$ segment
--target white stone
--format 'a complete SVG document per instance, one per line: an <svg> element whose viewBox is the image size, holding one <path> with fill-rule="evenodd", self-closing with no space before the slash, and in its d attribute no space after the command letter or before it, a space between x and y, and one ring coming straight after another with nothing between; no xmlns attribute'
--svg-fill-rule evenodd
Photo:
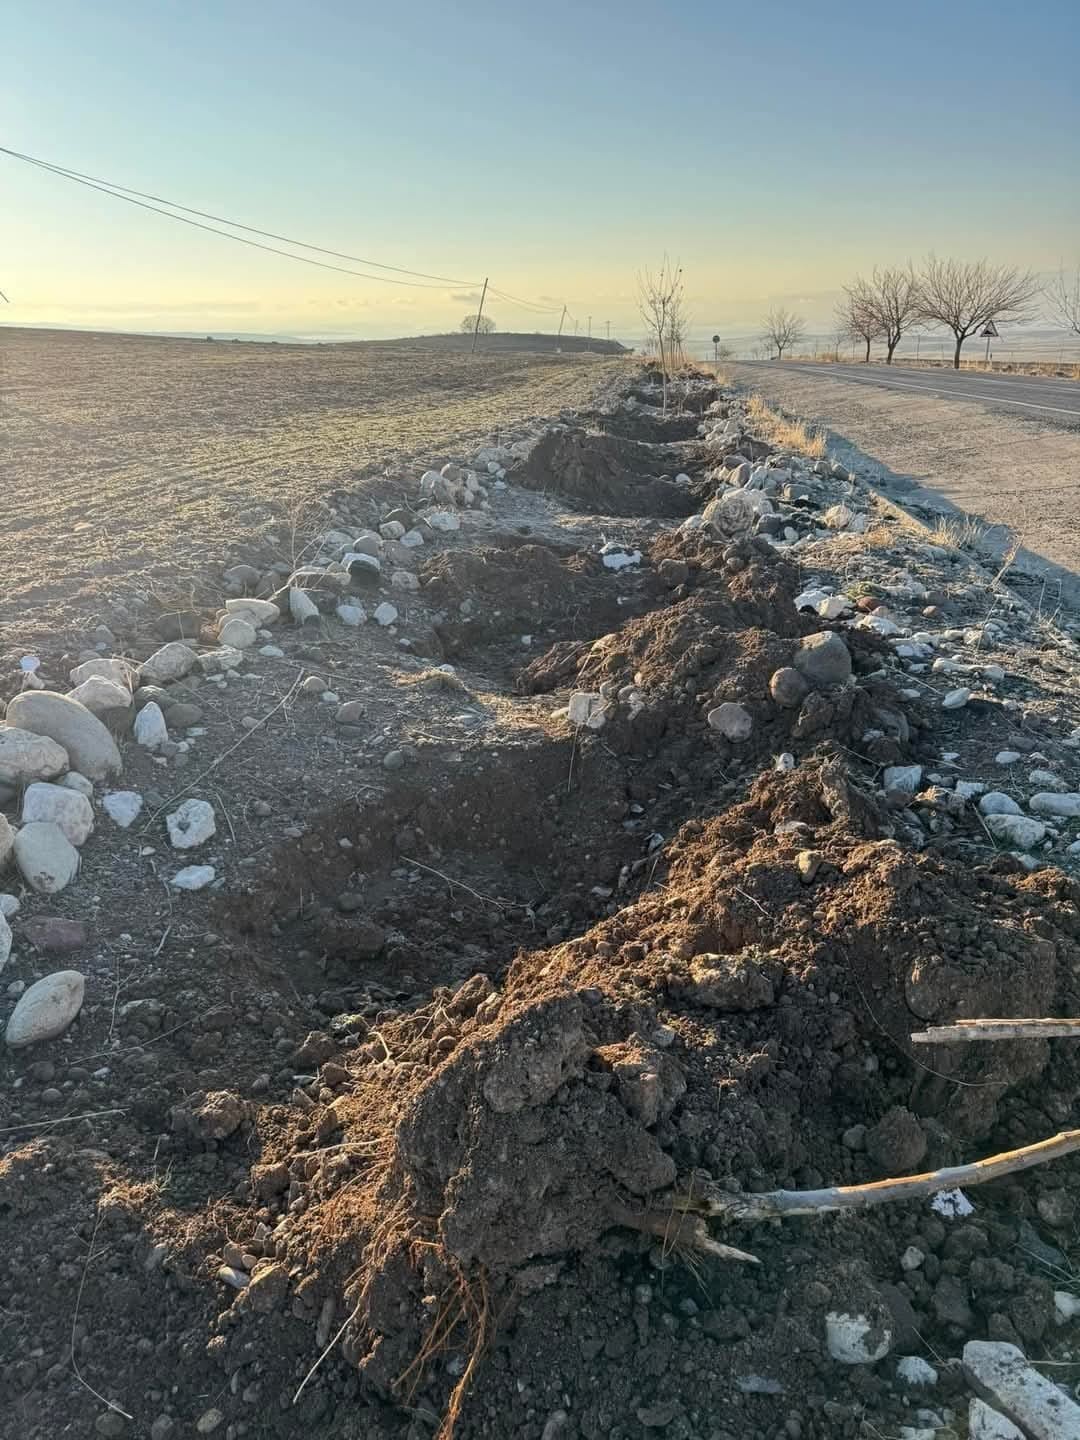
<svg viewBox="0 0 1080 1440"><path fill-rule="evenodd" d="M827 1314L825 1322L827 1348L833 1359L845 1364L872 1364L889 1352L893 1338L891 1330L879 1316L877 1323L864 1314L851 1314L832 1311Z"/></svg>
<svg viewBox="0 0 1080 1440"><path fill-rule="evenodd" d="M135 791L115 791L105 795L102 800L102 807L116 825L124 829L129 828L143 808L143 797Z"/></svg>
<svg viewBox="0 0 1080 1440"><path fill-rule="evenodd" d="M190 798L181 803L177 810L166 817L166 823L171 843L175 849L183 850L195 848L210 839L217 832L213 806L205 800Z"/></svg>
<svg viewBox="0 0 1080 1440"><path fill-rule="evenodd" d="M897 1361L897 1376L899 1381L910 1388L934 1386L938 1380L938 1371L920 1356L904 1356Z"/></svg>
<svg viewBox="0 0 1080 1440"><path fill-rule="evenodd" d="M120 754L114 739L103 723L84 706L64 695L44 690L18 694L8 703L7 716L10 725L50 738L66 751L70 765L93 780L103 779L108 773L121 768Z"/></svg>
<svg viewBox="0 0 1080 1440"><path fill-rule="evenodd" d="M1044 839L1046 834L1046 827L1043 823L1022 815L1006 814L989 815L984 822L994 838L1024 850L1030 849Z"/></svg>
<svg viewBox="0 0 1080 1440"><path fill-rule="evenodd" d="M748 739L753 729L753 720L751 714L739 703L725 702L708 712L707 724L733 743L739 743Z"/></svg>
<svg viewBox="0 0 1080 1440"><path fill-rule="evenodd" d="M992 683L1002 683L1006 677L1006 672L1002 666L995 664L989 664L982 667L981 673L984 679Z"/></svg>
<svg viewBox="0 0 1080 1440"><path fill-rule="evenodd" d="M1068 1437L1080 1435L1080 1405L1029 1364L1018 1347L1005 1342L969 1341L964 1347L962 1358L964 1375L978 1395L1006 1415L1031 1440L1064 1440Z"/></svg>
<svg viewBox="0 0 1080 1440"><path fill-rule="evenodd" d="M968 1440L1025 1440L1023 1433L1006 1417L976 1397L970 1400L968 1416Z"/></svg>
<svg viewBox="0 0 1080 1440"><path fill-rule="evenodd" d="M399 569L393 571L391 575L391 587L414 592L420 590L420 582L418 577L410 571Z"/></svg>
<svg viewBox="0 0 1080 1440"><path fill-rule="evenodd" d="M983 815L1019 815L1023 813L1019 804L1007 794L997 791L988 791L982 795L978 803L978 808Z"/></svg>
<svg viewBox="0 0 1080 1440"><path fill-rule="evenodd" d="M337 618L344 624L354 628L363 624L366 619L366 613L361 606L343 603L336 607Z"/></svg>
<svg viewBox="0 0 1080 1440"><path fill-rule="evenodd" d="M83 795L89 800L93 800L94 791L93 782L83 775L76 771L71 771L55 782L61 786Z"/></svg>
<svg viewBox="0 0 1080 1440"><path fill-rule="evenodd" d="M601 549L602 564L606 568L616 571L640 565L642 557L640 550L632 550L620 545L608 541Z"/></svg>
<svg viewBox="0 0 1080 1440"><path fill-rule="evenodd" d="M98 715L108 710L129 708L133 702L131 690L126 686L101 676L91 676L75 687L69 694L69 698L83 705L94 714Z"/></svg>
<svg viewBox="0 0 1080 1440"><path fill-rule="evenodd" d="M1036 768L1028 773L1028 782L1043 789L1060 793L1068 793L1068 784L1050 770Z"/></svg>
<svg viewBox="0 0 1080 1440"><path fill-rule="evenodd" d="M54 894L62 890L74 879L79 867L79 853L58 825L52 822L36 821L21 826L16 835L14 850L16 863L26 882L38 893Z"/></svg>
<svg viewBox="0 0 1080 1440"><path fill-rule="evenodd" d="M94 678L106 680L130 693L131 685L132 667L124 660L117 658L98 658L85 661L73 668L69 673L70 682L75 687L79 687L89 680Z"/></svg>
<svg viewBox="0 0 1080 1440"><path fill-rule="evenodd" d="M1065 1324L1080 1316L1080 1296L1071 1292L1060 1290L1054 1290L1055 1317L1058 1324Z"/></svg>
<svg viewBox="0 0 1080 1440"><path fill-rule="evenodd" d="M77 847L85 843L93 829L94 818L91 802L86 796L68 787L35 781L24 792L21 813L22 823L47 822L58 825L70 843Z"/></svg>
<svg viewBox="0 0 1080 1440"><path fill-rule="evenodd" d="M406 532L404 526L398 521L388 521L379 526L379 532L383 539L389 541L400 541Z"/></svg>
<svg viewBox="0 0 1080 1440"><path fill-rule="evenodd" d="M1077 818L1080 814L1080 792L1066 793L1041 792L1032 796L1028 804L1029 810L1034 814L1055 816L1065 818Z"/></svg>
<svg viewBox="0 0 1080 1440"><path fill-rule="evenodd" d="M373 618L380 626L387 627L392 625L399 619L399 613L394 605L388 602L382 602L373 613Z"/></svg>
<svg viewBox="0 0 1080 1440"><path fill-rule="evenodd" d="M140 676L142 683L165 684L182 678L191 672L197 662L197 654L192 648L180 641L166 643L140 665Z"/></svg>
<svg viewBox="0 0 1080 1440"><path fill-rule="evenodd" d="M911 1272L920 1268L925 1260L925 1253L917 1247L912 1245L907 1247L900 1259L901 1267L905 1272Z"/></svg>
<svg viewBox="0 0 1080 1440"><path fill-rule="evenodd" d="M1022 758L1020 752L1012 750L1001 750L995 756L995 763L1004 767L1012 765Z"/></svg>
<svg viewBox="0 0 1080 1440"><path fill-rule="evenodd" d="M920 764L906 766L890 766L885 769L882 778L882 782L886 793L893 792L910 795L914 795L919 788L922 780L923 768Z"/></svg>
<svg viewBox="0 0 1080 1440"><path fill-rule="evenodd" d="M219 648L201 653L198 658L198 662L203 672L209 675L220 675L226 672L238 669L244 662L244 655L242 651L231 646L221 646Z"/></svg>
<svg viewBox="0 0 1080 1440"><path fill-rule="evenodd" d="M280 609L277 604L269 600L239 597L227 599L224 606L228 613L241 615L246 618L251 617L261 626L269 625L280 619Z"/></svg>
<svg viewBox="0 0 1080 1440"><path fill-rule="evenodd" d="M21 908L21 903L18 897L10 893L0 893L0 913L8 920L18 913Z"/></svg>
<svg viewBox="0 0 1080 1440"><path fill-rule="evenodd" d="M974 1213L974 1207L960 1188L953 1188L939 1191L930 1199L930 1207L938 1214L946 1218L964 1218Z"/></svg>
<svg viewBox="0 0 1080 1440"><path fill-rule="evenodd" d="M578 691L571 694L567 709L567 719L570 724L576 727L588 725L593 715L600 712L603 706L603 700L599 693Z"/></svg>
<svg viewBox="0 0 1080 1440"><path fill-rule="evenodd" d="M360 579L378 577L381 573L381 561L377 556L364 551L347 553L343 558L342 562L349 571L350 575Z"/></svg>
<svg viewBox="0 0 1080 1440"><path fill-rule="evenodd" d="M169 738L165 719L163 713L157 703L151 701L144 706L135 717L133 732L137 744L151 751L159 749Z"/></svg>
<svg viewBox="0 0 1080 1440"><path fill-rule="evenodd" d="M85 986L84 976L74 971L59 971L45 977L29 987L21 996L7 1024L5 1039L9 1047L18 1048L55 1038L66 1030L81 1009Z"/></svg>
<svg viewBox="0 0 1080 1440"><path fill-rule="evenodd" d="M942 708L951 710L965 707L971 698L971 690L961 687L947 693L942 702Z"/></svg>
<svg viewBox="0 0 1080 1440"><path fill-rule="evenodd" d="M13 938L7 916L0 912L0 972L2 972L10 956Z"/></svg>
<svg viewBox="0 0 1080 1440"><path fill-rule="evenodd" d="M218 638L221 644L240 650L251 648L255 645L258 638L257 626L241 615L231 614L223 621L218 630Z"/></svg>
<svg viewBox="0 0 1080 1440"><path fill-rule="evenodd" d="M839 531L847 528L855 517L855 512L843 504L837 504L826 509L822 517L825 524L828 528Z"/></svg>
<svg viewBox="0 0 1080 1440"><path fill-rule="evenodd" d="M40 779L51 779L68 767L68 753L61 745L49 738L15 726L0 726L0 781L10 784L18 784Z"/></svg>
<svg viewBox="0 0 1080 1440"><path fill-rule="evenodd" d="M319 618L319 611L318 607L303 590L294 587L289 589L288 594L290 616L298 626Z"/></svg>
<svg viewBox="0 0 1080 1440"><path fill-rule="evenodd" d="M868 630L887 638L902 634L904 628L886 615L879 615L875 613L863 617L855 622L854 628Z"/></svg>
<svg viewBox="0 0 1080 1440"><path fill-rule="evenodd" d="M214 881L216 872L213 866L207 865L200 866L188 866L179 871L172 879L170 883L174 888L189 891L201 890Z"/></svg>
<svg viewBox="0 0 1080 1440"><path fill-rule="evenodd" d="M430 528L445 533L451 533L460 530L460 518L452 512L446 511L428 511L423 517Z"/></svg>
<svg viewBox="0 0 1080 1440"><path fill-rule="evenodd" d="M980 795L986 790L986 786L982 782L966 781L957 781L954 790L957 795L966 800L974 798Z"/></svg>
<svg viewBox="0 0 1080 1440"><path fill-rule="evenodd" d="M401 536L400 544L407 548L416 548L421 546L425 543L423 534L418 529L411 529Z"/></svg>
<svg viewBox="0 0 1080 1440"><path fill-rule="evenodd" d="M816 610L818 605L830 598L829 593L821 588L811 587L796 596L794 603L797 610L809 609Z"/></svg>
<svg viewBox="0 0 1080 1440"><path fill-rule="evenodd" d="M819 602L816 607L817 612L821 617L832 620L840 617L851 609L850 601L844 595L833 595L827 597Z"/></svg>
<svg viewBox="0 0 1080 1440"><path fill-rule="evenodd" d="M258 653L265 658L272 658L277 659L285 657L285 652L278 646L271 644L267 644L260 647Z"/></svg>

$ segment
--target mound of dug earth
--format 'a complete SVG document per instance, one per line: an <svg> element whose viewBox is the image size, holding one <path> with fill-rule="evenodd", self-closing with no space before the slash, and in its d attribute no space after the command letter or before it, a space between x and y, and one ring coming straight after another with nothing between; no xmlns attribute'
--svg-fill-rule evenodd
<svg viewBox="0 0 1080 1440"><path fill-rule="evenodd" d="M258 1256L251 1284L225 1293L205 1351L228 1414L246 1385L260 1394L259 1435L350 1434L340 1408L361 1405L364 1436L429 1435L445 1416L458 1436L645 1437L658 1427L689 1440L800 1433L809 1440L855 1435L867 1399L889 1400L882 1372L837 1366L826 1351L825 1313L855 1306L882 1317L882 1332L897 1349L1014 1327L1052 1324L1051 1287L1018 1264L996 1269L983 1257L1014 1244L1020 1217L989 1197L978 1220L949 1229L923 1205L717 1232L714 1238L757 1256L758 1267L719 1263L690 1250L671 1198L867 1181L943 1163L988 1147L996 1125L1047 1134L1080 1092L1075 1060L1047 1069L1048 1047L984 1046L913 1062L908 1033L926 1021L983 1013L1078 1012L1076 886L1058 876L1022 877L962 868L851 833L858 806L839 766L761 777L748 800L718 819L686 826L672 846L664 885L565 945L521 955L500 991L481 975L409 1016L378 1026L306 1084L301 1115L251 1113L222 1140L222 1097L193 1097L176 1123L184 1144L258 1159L230 1203L229 1234ZM930 1258L918 1273L900 1262L913 1247ZM211 1287L216 1254L203 1260L198 1286Z"/></svg>
<svg viewBox="0 0 1080 1440"><path fill-rule="evenodd" d="M678 517L691 515L696 505L689 489L673 481L683 462L678 452L659 445L652 445L580 429L553 427L540 438L520 468L514 472L513 479L525 488L559 494L576 510L620 516Z"/></svg>

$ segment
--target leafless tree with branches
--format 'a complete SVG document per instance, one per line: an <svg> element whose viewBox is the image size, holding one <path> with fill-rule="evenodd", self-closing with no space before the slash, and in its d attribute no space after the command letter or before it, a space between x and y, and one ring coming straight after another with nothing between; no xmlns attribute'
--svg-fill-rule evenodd
<svg viewBox="0 0 1080 1440"><path fill-rule="evenodd" d="M805 338L805 326L802 317L781 307L770 310L765 318L763 326L762 339L777 350L777 359L782 360L784 350Z"/></svg>
<svg viewBox="0 0 1080 1440"><path fill-rule="evenodd" d="M1062 268L1046 290L1046 296L1052 316L1061 327L1080 335L1080 265L1070 277Z"/></svg>
<svg viewBox="0 0 1080 1440"><path fill-rule="evenodd" d="M1041 288L1031 272L1004 265L996 266L984 259L968 262L951 259L940 260L931 254L917 280L917 316L923 321L942 325L951 330L955 338L954 367L959 370L962 346L965 340L992 321L1028 319L1032 301Z"/></svg>
<svg viewBox="0 0 1080 1440"><path fill-rule="evenodd" d="M471 334L478 333L485 336L496 332L496 322L488 316L479 316L473 314L462 319L459 329L462 333Z"/></svg>
<svg viewBox="0 0 1080 1440"><path fill-rule="evenodd" d="M839 334L844 340L865 343L864 364L869 362L872 342L883 336L884 329L878 316L871 287L865 279L858 277L852 285L843 287L844 299L837 305L835 313Z"/></svg>
<svg viewBox="0 0 1080 1440"><path fill-rule="evenodd" d="M907 267L889 267L879 270L875 267L869 289L872 308L880 327L886 346L886 363L891 365L896 347L903 335L918 323L920 315L920 292L918 280L909 261Z"/></svg>
<svg viewBox="0 0 1080 1440"><path fill-rule="evenodd" d="M666 414L669 378L674 363L673 348L681 348L685 327L685 317L683 311L683 287L681 266L672 265L666 254L656 276L647 268L638 274L637 280L639 312L649 332L651 340L655 342L662 374L662 406Z"/></svg>

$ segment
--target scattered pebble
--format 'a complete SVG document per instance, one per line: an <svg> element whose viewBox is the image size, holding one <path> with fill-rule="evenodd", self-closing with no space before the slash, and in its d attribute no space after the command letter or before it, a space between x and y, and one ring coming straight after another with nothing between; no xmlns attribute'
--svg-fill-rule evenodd
<svg viewBox="0 0 1080 1440"><path fill-rule="evenodd" d="M201 866L189 866L182 869L174 876L170 882L173 888L188 891L199 891L213 882L216 876L215 867L208 865Z"/></svg>
<svg viewBox="0 0 1080 1440"><path fill-rule="evenodd" d="M190 798L181 803L177 810L166 817L166 823L172 848L183 850L195 848L204 843L216 833L216 822L212 805L205 800Z"/></svg>

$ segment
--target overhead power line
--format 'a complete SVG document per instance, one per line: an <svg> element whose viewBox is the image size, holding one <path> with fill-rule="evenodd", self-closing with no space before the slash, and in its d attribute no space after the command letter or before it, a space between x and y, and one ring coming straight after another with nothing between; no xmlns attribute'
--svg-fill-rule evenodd
<svg viewBox="0 0 1080 1440"><path fill-rule="evenodd" d="M297 254L247 238L174 212L124 192L124 187L117 187L106 181L96 181L0 145L0 152L76 183L190 226L255 248L309 265L374 281L413 288L444 289L446 284L435 284L424 281L395 279L388 276L369 274ZM223 224L234 224L226 219ZM448 283L475 283L453 281Z"/></svg>
<svg viewBox="0 0 1080 1440"><path fill-rule="evenodd" d="M175 202L163 197L67 167L0 145L0 153L48 173L197 229L294 261L359 278L410 288L440 289L447 285L476 288L481 282L434 274L387 264L297 239ZM248 238L253 235L328 256L400 275L419 278L401 279L347 268ZM562 314L573 322L574 318L562 304L549 306L488 286L488 293L504 302L518 306L532 313L548 315ZM0 290L0 299L9 304L8 299Z"/></svg>

